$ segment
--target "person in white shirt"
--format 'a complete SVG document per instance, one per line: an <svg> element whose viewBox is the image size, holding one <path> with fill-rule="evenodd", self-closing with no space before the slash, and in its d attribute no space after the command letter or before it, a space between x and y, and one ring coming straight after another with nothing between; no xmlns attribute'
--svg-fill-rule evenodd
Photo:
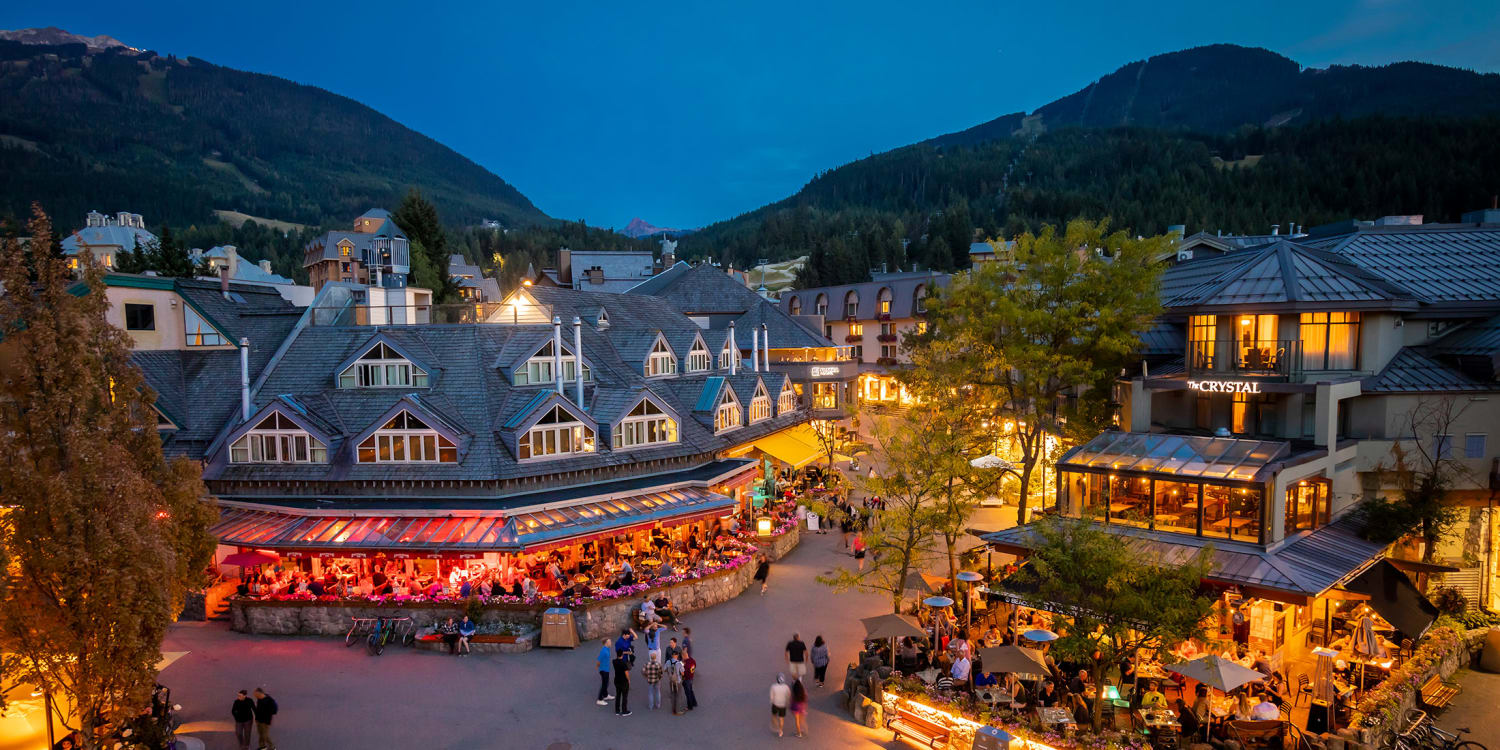
<svg viewBox="0 0 1500 750"><path fill-rule="evenodd" d="M776 682L770 688L769 695L772 717L772 729L776 732L778 737L783 737L784 721L791 696L791 688L786 682L784 674L778 674Z"/></svg>
<svg viewBox="0 0 1500 750"><path fill-rule="evenodd" d="M960 657L954 661L951 669L950 674L956 685L956 686L965 684L969 681L971 666L970 660L966 655Z"/></svg>
<svg viewBox="0 0 1500 750"><path fill-rule="evenodd" d="M1261 695L1261 701L1253 707L1250 713L1251 720L1280 720L1280 711L1277 705L1271 701L1269 695Z"/></svg>
<svg viewBox="0 0 1500 750"><path fill-rule="evenodd" d="M640 608L643 615L643 621L648 624L650 623L659 622L661 618L656 614L654 601L648 595L642 603Z"/></svg>

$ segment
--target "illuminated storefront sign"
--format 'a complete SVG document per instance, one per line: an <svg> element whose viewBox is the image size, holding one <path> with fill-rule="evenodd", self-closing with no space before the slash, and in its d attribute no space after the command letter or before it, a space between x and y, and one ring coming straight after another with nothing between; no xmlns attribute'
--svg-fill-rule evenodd
<svg viewBox="0 0 1500 750"><path fill-rule="evenodd" d="M1239 393L1256 394L1260 393L1260 382L1204 380L1187 380L1188 389L1213 393Z"/></svg>
<svg viewBox="0 0 1500 750"><path fill-rule="evenodd" d="M815 378L839 377L839 368L835 366L814 366L810 368L810 377Z"/></svg>

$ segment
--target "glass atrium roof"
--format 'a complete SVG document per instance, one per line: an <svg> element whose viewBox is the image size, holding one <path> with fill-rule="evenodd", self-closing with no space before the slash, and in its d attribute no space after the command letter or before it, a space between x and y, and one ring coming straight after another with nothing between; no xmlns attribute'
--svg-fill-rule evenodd
<svg viewBox="0 0 1500 750"><path fill-rule="evenodd" d="M1258 475L1267 465L1290 454L1290 444L1286 442L1233 438L1121 432L1107 431L1069 452L1058 464L1058 470L1085 468L1100 470L1123 470L1153 473L1188 478L1252 481L1262 479Z"/></svg>

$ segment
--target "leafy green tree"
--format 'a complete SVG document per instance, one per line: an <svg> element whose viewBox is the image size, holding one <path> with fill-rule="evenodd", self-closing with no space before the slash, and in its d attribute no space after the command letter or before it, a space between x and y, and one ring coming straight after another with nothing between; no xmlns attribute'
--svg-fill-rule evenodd
<svg viewBox="0 0 1500 750"><path fill-rule="evenodd" d="M410 285L435 290L440 290L442 286L442 281L434 264L421 241L413 239L410 242L411 266L411 274Z"/></svg>
<svg viewBox="0 0 1500 750"><path fill-rule="evenodd" d="M82 731L86 748L95 747L94 728L133 717L148 701L166 628L180 611L186 591L202 586L215 542L206 529L217 515L207 502L197 465L184 459L166 462L155 427L153 396L130 360L129 337L105 321L108 303L100 268L87 253L79 257L86 294L74 295L72 273L61 258L31 253L15 238L0 243L0 359L0 449L9 459L0 463L5 509L0 512L0 671L0 681L25 680L63 699L53 703L64 726ZM51 224L38 207L28 227L34 242L46 246L52 239Z"/></svg>
<svg viewBox="0 0 1500 750"><path fill-rule="evenodd" d="M816 579L838 590L858 589L886 594L891 598L893 612L902 612L907 575L919 571L921 561L932 549L939 519L932 506L944 489L942 482L934 480L933 467L951 459L934 448L930 438L942 434L946 428L935 414L915 408L899 420L874 423L873 430L874 464L885 468L872 476L854 477L855 484L867 493L881 497L885 501L886 509L869 511L864 536L869 556L862 571L839 568ZM831 504L819 503L814 505L821 517L839 520Z"/></svg>
<svg viewBox="0 0 1500 750"><path fill-rule="evenodd" d="M1020 497L1016 522L1026 523L1032 475L1048 452L1049 436L1103 425L1114 379L1139 350L1139 333L1149 327L1160 306L1157 290L1160 269L1153 261L1169 240L1163 237L1133 239L1121 230L1107 235L1107 221L1071 221L1061 233L1052 227L1019 236L1007 262L985 263L958 277L946 288L936 288L928 300L928 330L908 333L905 346L924 366L904 369L900 377L917 396L937 401L960 397L967 400L990 446L1011 445L1019 458Z"/></svg>
<svg viewBox="0 0 1500 750"><path fill-rule="evenodd" d="M1103 701L1104 673L1107 668L1142 651L1159 654L1190 638L1205 639L1210 635L1205 624L1219 598L1202 590L1201 581L1212 569L1212 550L1207 546L1182 565L1164 564L1130 550L1126 538L1107 532L1091 520L1052 516L1031 524L1032 552L1025 565L1001 583L1010 593L1033 607L1065 612L1069 621L1066 627L1057 627L1059 638L1052 642L1051 654L1059 659L1088 665L1096 691L1093 701L1092 726L1099 728Z"/></svg>

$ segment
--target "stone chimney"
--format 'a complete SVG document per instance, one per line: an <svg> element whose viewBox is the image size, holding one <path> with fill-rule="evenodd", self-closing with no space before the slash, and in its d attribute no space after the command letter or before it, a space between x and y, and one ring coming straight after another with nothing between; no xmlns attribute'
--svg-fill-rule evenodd
<svg viewBox="0 0 1500 750"><path fill-rule="evenodd" d="M258 263L259 268L264 272L268 274L272 274L272 269L271 262L265 259L261 259Z"/></svg>

